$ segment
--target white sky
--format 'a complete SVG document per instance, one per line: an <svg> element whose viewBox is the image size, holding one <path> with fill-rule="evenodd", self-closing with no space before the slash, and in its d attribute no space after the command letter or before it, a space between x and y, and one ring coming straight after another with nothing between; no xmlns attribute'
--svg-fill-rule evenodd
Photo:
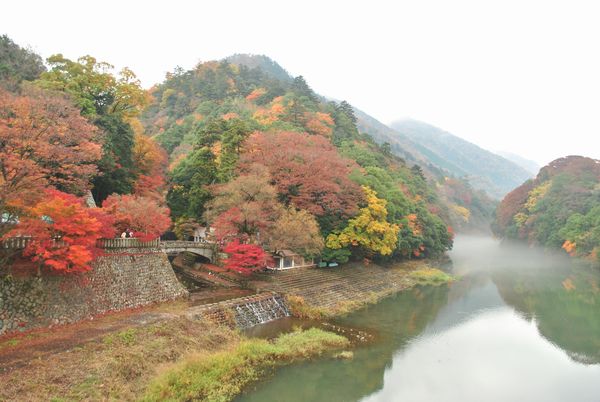
<svg viewBox="0 0 600 402"><path fill-rule="evenodd" d="M219 59L234 53L267 54L294 75L303 75L316 92L349 102L385 123L408 116L433 124L490 150L507 150L544 164L560 156L580 154L600 159L600 2L568 1L366 1L361 2L343 1L180 1L34 1L5 1L0 10L0 34L5 33L20 45L29 45L44 57L59 52L72 59L87 54L120 67L129 65L147 87L163 79L165 73L178 65L188 69L200 61Z"/></svg>

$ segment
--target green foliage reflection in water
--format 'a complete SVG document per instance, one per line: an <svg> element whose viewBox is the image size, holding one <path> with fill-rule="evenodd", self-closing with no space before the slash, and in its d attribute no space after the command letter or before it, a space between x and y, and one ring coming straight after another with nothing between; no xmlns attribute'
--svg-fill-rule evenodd
<svg viewBox="0 0 600 402"><path fill-rule="evenodd" d="M508 272L494 275L494 282L497 286L503 299L530 320L535 320L541 335L564 350L574 360L589 363L600 363L600 315L589 314L590 310L597 308L600 304L600 290L598 276L594 271L587 267L576 267L569 271L540 273L534 282L526 276Z"/></svg>

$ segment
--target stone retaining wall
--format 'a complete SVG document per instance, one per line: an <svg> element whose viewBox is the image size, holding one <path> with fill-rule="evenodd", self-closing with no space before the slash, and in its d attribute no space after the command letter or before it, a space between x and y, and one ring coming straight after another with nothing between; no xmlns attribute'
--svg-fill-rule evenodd
<svg viewBox="0 0 600 402"><path fill-rule="evenodd" d="M109 254L98 258L93 264L93 270L85 274L71 275L61 275L43 274L38 277L15 277L10 275L0 274L0 335L12 331L69 323L84 319L106 312L136 307L155 302L171 300L188 294L177 279L165 254L157 250L146 250L142 253L132 249Z"/></svg>

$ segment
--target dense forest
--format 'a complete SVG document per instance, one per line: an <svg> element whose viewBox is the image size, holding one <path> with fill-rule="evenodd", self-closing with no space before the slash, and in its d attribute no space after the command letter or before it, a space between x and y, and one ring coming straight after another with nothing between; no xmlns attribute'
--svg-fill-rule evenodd
<svg viewBox="0 0 600 402"><path fill-rule="evenodd" d="M353 108L346 102L328 102L314 92L302 77L279 79L285 70L266 63L276 74L263 70L264 58L253 69L246 64L254 57L237 55L229 61L201 63L191 71L176 71L151 90L153 101L142 115L147 134L156 139L170 155L170 188L166 197L177 226L190 226L190 221L215 226L218 238L241 237L252 242L260 241L266 248L300 250L309 255L321 254L325 260L343 262L351 258L403 258L437 255L450 247L452 235L443 219L448 217L448 209L419 166L411 165L393 154L388 144L378 145L371 136L359 132ZM303 231L303 236L293 235Z"/></svg>
<svg viewBox="0 0 600 402"><path fill-rule="evenodd" d="M1 236L34 236L26 254L55 270L83 271L97 252L95 240L129 230L146 240L171 229L183 239L199 226L213 226L215 239L232 254L244 254L258 268L270 252L287 249L331 262L366 259L388 260L437 256L452 247L453 227L458 228L486 214L486 200L465 182L410 162L385 142L379 142L359 128L354 108L346 102L329 101L315 93L301 76L293 77L266 56L236 55L224 60L201 63L189 72L177 67L163 82L146 91L128 67L116 73L111 65L87 55L73 61L57 53L46 60L4 36L0 39L0 137L1 171L0 184ZM59 238L65 248L52 247ZM99 208L86 208L92 199Z"/></svg>
<svg viewBox="0 0 600 402"><path fill-rule="evenodd" d="M596 264L600 262L598 256L600 241L600 161L580 156L570 156L556 160L541 169L536 178L526 182L506 196L498 207L493 228L495 233L506 238L526 240L530 243L552 248L562 248L571 255L587 258Z"/></svg>

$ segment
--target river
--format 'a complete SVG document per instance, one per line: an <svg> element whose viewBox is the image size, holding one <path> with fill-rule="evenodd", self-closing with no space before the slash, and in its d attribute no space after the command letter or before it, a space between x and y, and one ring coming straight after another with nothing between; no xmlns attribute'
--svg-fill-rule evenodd
<svg viewBox="0 0 600 402"><path fill-rule="evenodd" d="M351 360L324 358L277 369L271 377L255 385L238 398L237 402L350 401L544 401L600 401L600 272L572 262L561 253L550 253L520 245L501 244L490 238L458 237L450 255L452 262L448 269L462 279L450 285L437 288L419 288L404 292L337 320L338 324L367 330L375 335L373 343L357 347Z"/></svg>

